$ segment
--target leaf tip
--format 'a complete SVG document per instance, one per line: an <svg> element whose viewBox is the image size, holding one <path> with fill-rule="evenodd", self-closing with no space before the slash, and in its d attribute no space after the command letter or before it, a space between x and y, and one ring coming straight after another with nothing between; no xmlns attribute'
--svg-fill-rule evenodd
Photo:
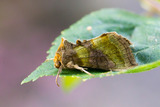
<svg viewBox="0 0 160 107"><path fill-rule="evenodd" d="M23 80L21 83L22 86L24 83L27 83Z"/></svg>
<svg viewBox="0 0 160 107"><path fill-rule="evenodd" d="M28 77L24 79L21 83L22 86L24 83L27 83L31 81L32 80L28 80Z"/></svg>

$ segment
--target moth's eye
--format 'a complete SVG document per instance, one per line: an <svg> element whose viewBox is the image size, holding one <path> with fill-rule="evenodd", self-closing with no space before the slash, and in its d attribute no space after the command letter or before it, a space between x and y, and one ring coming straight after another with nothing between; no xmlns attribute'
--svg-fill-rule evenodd
<svg viewBox="0 0 160 107"><path fill-rule="evenodd" d="M60 60L59 62L58 60L55 64L55 67L58 68L61 66Z"/></svg>
<svg viewBox="0 0 160 107"><path fill-rule="evenodd" d="M60 68L61 64L58 60L58 64Z"/></svg>

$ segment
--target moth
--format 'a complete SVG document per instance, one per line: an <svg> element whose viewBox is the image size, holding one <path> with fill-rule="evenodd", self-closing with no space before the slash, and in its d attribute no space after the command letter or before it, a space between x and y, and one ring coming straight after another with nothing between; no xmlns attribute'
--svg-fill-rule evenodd
<svg viewBox="0 0 160 107"><path fill-rule="evenodd" d="M115 32L111 32L107 33L104 33L100 36L93 38L89 40L82 40L84 41L77 40L75 45L72 43L63 38L61 38L61 43L56 53L55 52L54 62L54 66L59 69L56 78L56 84L59 86L58 82L57 82L59 75L63 68L64 69L77 69L81 71L86 73L91 76L95 76L94 75L87 71L86 68L90 68L101 69L105 70L118 71L128 69L136 66L139 64L137 64L133 55L130 47L131 43L128 39L123 37Z"/></svg>

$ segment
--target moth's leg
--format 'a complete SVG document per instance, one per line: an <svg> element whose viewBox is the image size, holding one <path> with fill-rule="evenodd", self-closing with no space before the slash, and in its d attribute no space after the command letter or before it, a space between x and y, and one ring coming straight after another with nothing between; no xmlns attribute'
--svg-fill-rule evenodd
<svg viewBox="0 0 160 107"><path fill-rule="evenodd" d="M86 69L87 68L79 67L76 63L75 66L71 60L68 64L67 62L67 67L70 68L74 68L86 73L91 76L95 76L84 69Z"/></svg>
<svg viewBox="0 0 160 107"><path fill-rule="evenodd" d="M86 73L91 76L95 76L84 69L86 68L81 67L80 68L77 64L73 66L75 67L74 68Z"/></svg>
<svg viewBox="0 0 160 107"><path fill-rule="evenodd" d="M62 66L60 66L57 74L56 77L55 81L58 87L60 86L58 83L59 74L60 74L62 70Z"/></svg>

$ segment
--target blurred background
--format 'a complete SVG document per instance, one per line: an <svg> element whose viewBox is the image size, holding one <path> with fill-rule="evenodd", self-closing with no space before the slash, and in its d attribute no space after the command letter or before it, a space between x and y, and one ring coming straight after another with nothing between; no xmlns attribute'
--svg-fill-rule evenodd
<svg viewBox="0 0 160 107"><path fill-rule="evenodd" d="M85 15L93 11L103 8L121 8L141 14L145 11L140 7L139 1L133 0L62 0L0 0L0 107L68 107L134 107L159 107L160 103L159 98L160 100L160 71L159 73L160 68L156 68L150 72L147 72L136 74L121 75L99 79L99 78L89 80L83 83L69 94L65 94L60 88L56 86L55 81L55 77L44 77L39 79L35 82L31 82L20 86L21 81L33 71L37 67L44 61L46 56L47 56L46 52L49 48L51 46L51 42L59 35L61 31L67 28L72 24L81 18Z"/></svg>

